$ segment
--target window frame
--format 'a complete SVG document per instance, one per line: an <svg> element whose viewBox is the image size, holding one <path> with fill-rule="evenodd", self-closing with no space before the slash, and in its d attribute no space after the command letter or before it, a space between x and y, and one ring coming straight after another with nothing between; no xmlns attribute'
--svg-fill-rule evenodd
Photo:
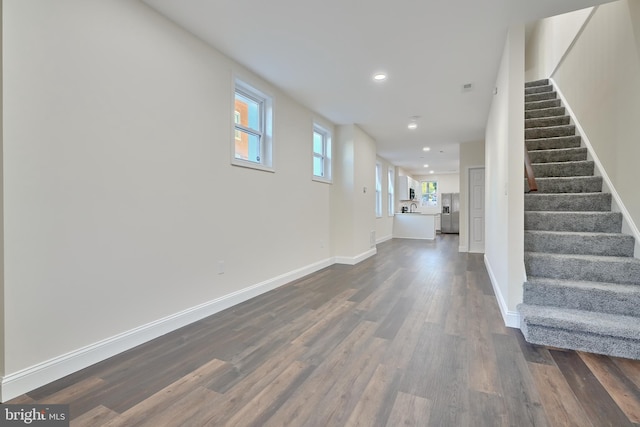
<svg viewBox="0 0 640 427"><path fill-rule="evenodd" d="M428 190L429 186L428 183L432 182L435 183L435 191L430 193L422 191L421 192L420 202L421 206L430 207L439 207L438 188L438 180L428 180L420 181L421 191L423 186L422 183L427 183L426 187ZM431 194L435 194L435 202L431 202L425 201L424 197Z"/></svg>
<svg viewBox="0 0 640 427"><path fill-rule="evenodd" d="M382 179L381 177L382 167L380 163L376 161L375 172L375 212L376 218L382 218Z"/></svg>
<svg viewBox="0 0 640 427"><path fill-rule="evenodd" d="M395 214L395 167L389 167L387 173L388 171L388 216L392 218Z"/></svg>
<svg viewBox="0 0 640 427"><path fill-rule="evenodd" d="M332 183L332 169L331 146L331 132L325 127L315 122L314 121L312 128L312 137L311 141L312 155L311 162L312 176L312 180L325 183ZM315 135L316 133L322 136L322 153L315 152ZM322 163L322 176L316 175L315 172L314 163L316 159L321 159Z"/></svg>
<svg viewBox="0 0 640 427"><path fill-rule="evenodd" d="M234 77L233 91L232 126L231 151L231 165L271 172L275 172L273 133L273 97L253 85L238 77ZM238 95L256 103L259 109L258 116L258 128L243 125L237 122L238 112L235 106L236 99ZM258 138L259 149L258 160L250 160L237 157L236 148L237 136L243 134Z"/></svg>

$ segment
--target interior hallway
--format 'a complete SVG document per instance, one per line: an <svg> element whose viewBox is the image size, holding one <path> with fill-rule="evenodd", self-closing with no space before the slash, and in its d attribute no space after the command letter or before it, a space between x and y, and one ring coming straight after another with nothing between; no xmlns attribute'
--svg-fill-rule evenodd
<svg viewBox="0 0 640 427"><path fill-rule="evenodd" d="M535 347L524 342L519 330L504 327L481 254L458 253L458 235L438 235L436 242L396 239L378 245L378 254L355 266L337 264L26 394L8 403L69 403L73 425L85 426L333 426L352 425L375 426L635 426L640 424L640 362L575 352Z"/></svg>

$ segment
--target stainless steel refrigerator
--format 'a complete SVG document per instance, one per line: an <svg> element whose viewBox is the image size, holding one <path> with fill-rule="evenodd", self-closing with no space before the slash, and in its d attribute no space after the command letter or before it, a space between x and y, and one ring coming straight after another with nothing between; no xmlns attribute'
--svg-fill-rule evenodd
<svg viewBox="0 0 640 427"><path fill-rule="evenodd" d="M442 211L441 216L441 233L459 233L459 193L441 193L441 200Z"/></svg>

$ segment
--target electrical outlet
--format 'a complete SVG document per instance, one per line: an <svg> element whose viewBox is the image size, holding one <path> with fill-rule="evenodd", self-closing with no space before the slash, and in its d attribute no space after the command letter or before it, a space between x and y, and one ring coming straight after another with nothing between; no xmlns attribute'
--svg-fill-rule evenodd
<svg viewBox="0 0 640 427"><path fill-rule="evenodd" d="M324 248L324 241L322 240L320 240L320 248Z"/></svg>
<svg viewBox="0 0 640 427"><path fill-rule="evenodd" d="M218 261L218 274L224 274L225 272L225 262L223 261Z"/></svg>

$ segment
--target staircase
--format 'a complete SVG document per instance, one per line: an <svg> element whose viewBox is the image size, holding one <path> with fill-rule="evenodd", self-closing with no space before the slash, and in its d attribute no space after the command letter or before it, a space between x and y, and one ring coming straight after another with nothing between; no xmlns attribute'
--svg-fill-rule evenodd
<svg viewBox="0 0 640 427"><path fill-rule="evenodd" d="M587 160L587 149L581 146L581 137L576 135L575 128L548 80L525 83L525 141L537 180L538 192L525 193L525 265L528 278L524 285L523 303L518 306L521 318L521 330L528 342L537 344L636 359L640 359L640 260L634 257L634 237L622 233L622 214L611 211L611 194L602 193L602 178L594 175L594 162Z"/></svg>

